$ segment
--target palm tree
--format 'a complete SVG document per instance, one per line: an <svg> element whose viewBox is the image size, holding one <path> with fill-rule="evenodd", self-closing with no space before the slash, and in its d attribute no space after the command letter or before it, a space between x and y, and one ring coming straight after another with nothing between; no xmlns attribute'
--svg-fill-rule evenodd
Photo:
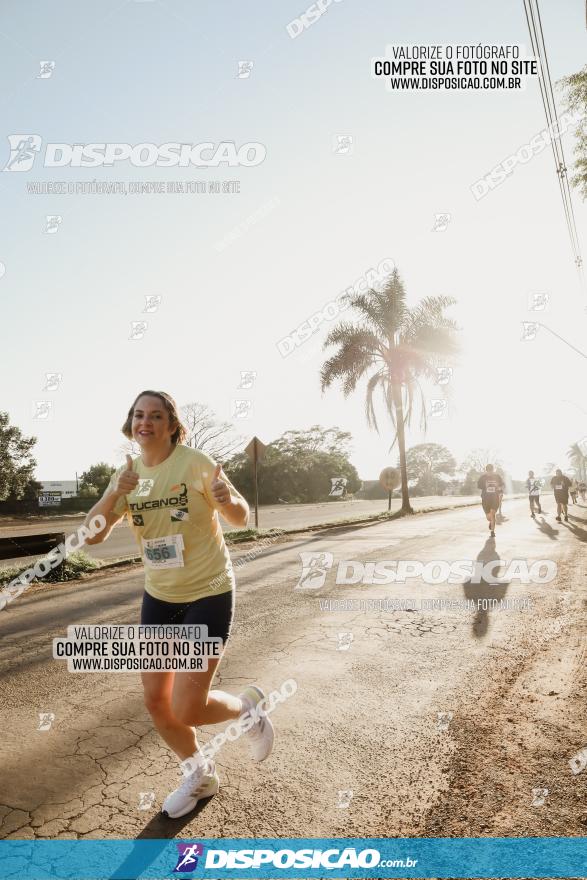
<svg viewBox="0 0 587 880"><path fill-rule="evenodd" d="M366 416L369 425L379 432L374 403L374 392L380 389L395 431L391 449L397 440L399 449L403 513L413 513L409 499L405 445L405 426L410 424L417 395L420 399L422 428L426 429L426 410L420 378L437 378L436 367L459 351L455 338L456 323L443 315L444 309L454 304L455 300L449 297L426 297L413 310L407 306L405 290L398 272L395 268L378 290L370 289L364 294L348 295L348 302L361 316L361 323L339 322L328 335L323 347L338 346L338 351L325 362L321 370L322 391L340 379L345 398L356 389L357 382L369 374L366 391Z"/></svg>
<svg viewBox="0 0 587 880"><path fill-rule="evenodd" d="M570 460L571 466L575 468L579 479L585 479L587 475L587 459L578 443L572 444L567 452L567 456Z"/></svg>

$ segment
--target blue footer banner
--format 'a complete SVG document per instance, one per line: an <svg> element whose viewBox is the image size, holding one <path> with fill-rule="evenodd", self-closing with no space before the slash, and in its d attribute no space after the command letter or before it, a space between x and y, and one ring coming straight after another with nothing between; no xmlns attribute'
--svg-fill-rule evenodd
<svg viewBox="0 0 587 880"><path fill-rule="evenodd" d="M272 838L179 840L157 839L125 840L0 840L0 877L4 880L54 880L136 880L140 878L202 877L217 878L323 878L329 876L340 878L532 878L547 877L582 878L587 877L587 838L470 838L276 839Z"/></svg>

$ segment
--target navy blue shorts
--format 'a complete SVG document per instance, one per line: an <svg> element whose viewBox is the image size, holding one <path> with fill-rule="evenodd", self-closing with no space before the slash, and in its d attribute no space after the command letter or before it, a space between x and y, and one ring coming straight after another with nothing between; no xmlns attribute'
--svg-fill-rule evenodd
<svg viewBox="0 0 587 880"><path fill-rule="evenodd" d="M173 624L204 625L208 627L208 636L212 638L221 638L225 644L229 638L234 612L234 591L230 590L218 595L211 596L185 603L173 603L160 600L153 597L145 591L143 597L141 613L141 625Z"/></svg>

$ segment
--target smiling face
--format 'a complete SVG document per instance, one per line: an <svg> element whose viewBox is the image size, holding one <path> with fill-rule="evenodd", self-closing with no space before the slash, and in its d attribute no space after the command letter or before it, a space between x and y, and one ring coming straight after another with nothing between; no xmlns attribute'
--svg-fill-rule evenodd
<svg viewBox="0 0 587 880"><path fill-rule="evenodd" d="M168 446L171 442L171 437L174 431L169 422L169 415L163 403L158 397L143 394L135 403L131 426L133 439L143 448L155 448Z"/></svg>

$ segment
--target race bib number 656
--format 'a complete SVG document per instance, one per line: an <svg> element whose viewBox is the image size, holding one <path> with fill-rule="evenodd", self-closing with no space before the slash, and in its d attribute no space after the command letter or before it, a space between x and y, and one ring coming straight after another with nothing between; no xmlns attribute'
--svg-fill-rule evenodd
<svg viewBox="0 0 587 880"><path fill-rule="evenodd" d="M154 539L142 539L144 552L144 563L156 569L167 568L184 567L183 554L184 546L182 534L173 535Z"/></svg>

